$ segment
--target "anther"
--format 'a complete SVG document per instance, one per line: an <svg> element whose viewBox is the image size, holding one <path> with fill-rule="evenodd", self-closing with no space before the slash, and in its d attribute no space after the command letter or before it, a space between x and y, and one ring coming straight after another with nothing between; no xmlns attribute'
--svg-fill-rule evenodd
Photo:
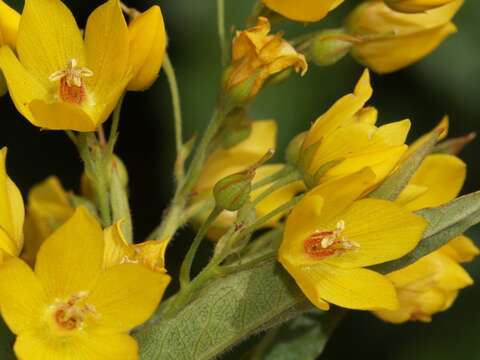
<svg viewBox="0 0 480 360"><path fill-rule="evenodd" d="M79 105L83 103L86 98L86 91L84 82L84 78L93 76L93 72L89 69L85 67L79 67L76 59L70 59L67 64L66 68L55 72L48 77L51 82L60 81L59 91L59 95L62 101L73 103Z"/></svg>

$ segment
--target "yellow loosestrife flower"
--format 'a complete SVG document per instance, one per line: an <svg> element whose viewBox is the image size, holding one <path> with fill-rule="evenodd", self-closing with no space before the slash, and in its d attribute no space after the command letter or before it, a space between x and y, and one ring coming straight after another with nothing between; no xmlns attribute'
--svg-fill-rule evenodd
<svg viewBox="0 0 480 360"><path fill-rule="evenodd" d="M7 156L7 147L0 150L0 263L6 255L14 256L18 256L23 246L23 224L25 213L23 202L22 195L12 180L8 177L5 163Z"/></svg>
<svg viewBox="0 0 480 360"><path fill-rule="evenodd" d="M9 327L17 336L14 347L17 357L21 359L77 359L81 358L96 360L138 359L138 346L128 332L148 319L156 308L168 283L168 279L163 274L152 271L141 265L128 263L116 266L103 270L104 250L103 232L97 221L83 208L79 208L71 218L45 241L38 254L34 272L25 262L13 257L5 261L0 267L0 303L3 317Z"/></svg>
<svg viewBox="0 0 480 360"><path fill-rule="evenodd" d="M70 218L74 213L74 209L68 198L68 196L57 177L51 176L31 189L28 195L27 210L24 229L25 233L25 243L22 258L33 266L36 255L43 241L49 237L53 232Z"/></svg>
<svg viewBox="0 0 480 360"><path fill-rule="evenodd" d="M387 5L392 9L396 11L408 13L418 13L422 12L442 6L456 0L384 0Z"/></svg>
<svg viewBox="0 0 480 360"><path fill-rule="evenodd" d="M9 6L2 0L0 0L0 45L8 45L15 49L16 44L17 34L20 21L20 14L13 9Z"/></svg>
<svg viewBox="0 0 480 360"><path fill-rule="evenodd" d="M48 129L61 129L83 131L92 131L107 119L133 75L129 64L129 31L117 0L109 0L94 11L88 19L84 39L69 9L59 0L26 0L19 27L17 42L18 58L9 46L3 46L0 50L0 66L6 78L10 94L18 110L34 125Z"/></svg>
<svg viewBox="0 0 480 360"><path fill-rule="evenodd" d="M259 17L257 25L246 30L237 32L232 44L232 64L226 75L224 86L226 91L253 79L253 82L248 90L247 98L254 97L259 91L267 79L273 75L292 67L303 76L307 70L308 65L305 59L304 55L297 53L293 46L283 39L281 34L269 35L271 27L267 18Z"/></svg>
<svg viewBox="0 0 480 360"><path fill-rule="evenodd" d="M0 151L0 263L5 256L18 256L23 246L23 235L24 213L25 215L23 200L20 191L7 174L6 169L6 164L7 148L3 147Z"/></svg>
<svg viewBox="0 0 480 360"><path fill-rule="evenodd" d="M198 201L203 201L204 196L210 196L213 188L218 181L229 175L243 171L258 161L271 149L276 148L276 142L277 126L274 120L261 120L252 122L252 128L250 136L245 140L230 148L217 150L209 158L194 190L198 193ZM276 191L271 194L257 205L257 215L261 216L271 211L294 196L297 192L301 191L303 187L300 181L286 186ZM212 239L217 239L222 236L235 219L235 212L223 211L210 229L207 235ZM253 183L280 170L283 165L279 164L268 165L260 166L256 171ZM251 194L254 199L265 188L261 188ZM202 214L198 220L204 220L208 214L208 210ZM273 225L280 218L272 219L267 225Z"/></svg>
<svg viewBox="0 0 480 360"><path fill-rule="evenodd" d="M104 230L105 245L104 260L104 265L106 269L113 267L113 266L125 263L135 263L140 264L155 272L166 273L165 264L165 252L170 239L158 240L152 240L137 244L128 244L124 237L121 228L121 220L115 224ZM167 281L171 278L165 274Z"/></svg>
<svg viewBox="0 0 480 360"><path fill-rule="evenodd" d="M410 120L404 120L384 125L379 127L375 126L377 110L364 106L372 94L368 69L361 77L352 93L341 98L325 113L314 122L307 134L302 146L299 165L311 178L311 183L316 184L327 181L356 172L367 166L371 167L375 173L377 182L381 181L391 172L408 147L404 143L410 127Z"/></svg>
<svg viewBox="0 0 480 360"><path fill-rule="evenodd" d="M292 20L304 22L314 22L323 19L329 12L333 10L343 2L343 0L266 0L262 0L265 6L287 18Z"/></svg>
<svg viewBox="0 0 480 360"><path fill-rule="evenodd" d="M398 305L395 289L387 277L365 268L401 257L414 249L420 240L426 226L426 221L421 217L394 203L376 199L359 199L376 181L373 171L367 168L358 172L335 181L320 185L309 192L292 211L287 220L282 244L279 250L279 260L312 303L320 309L329 309L329 303L352 309L395 309Z"/></svg>
<svg viewBox="0 0 480 360"><path fill-rule="evenodd" d="M155 5L143 13L135 17L129 24L130 48L130 62L134 76L127 86L127 90L138 91L148 89L156 79L162 65L165 53L167 42L166 32L163 17L160 7Z"/></svg>
<svg viewBox="0 0 480 360"><path fill-rule="evenodd" d="M409 320L430 321L433 314L446 310L452 305L460 289L470 285L474 282L458 262L470 261L480 252L470 239L464 236L458 236L436 251L428 255L411 265L387 275L396 287L400 305L398 309L391 311L381 311L375 313L384 320L395 323L401 323ZM454 199L459 193L463 185L466 175L466 167L465 163L453 155L445 154L435 154L427 156L407 186L396 201L412 211L442 205Z"/></svg>
<svg viewBox="0 0 480 360"><path fill-rule="evenodd" d="M356 36L361 40L352 47L352 54L356 59L377 73L390 73L415 63L436 49L445 38L456 31L456 26L450 21L462 5L464 0L457 0L443 6L417 14L406 14L391 10L383 1L371 0L361 4L351 13L346 22L346 29L351 35Z"/></svg>
<svg viewBox="0 0 480 360"><path fill-rule="evenodd" d="M413 264L397 271L390 273L388 277L396 287L400 305L397 310L389 311L384 310L375 312L377 316L386 321L394 323L401 323L410 320L417 320L427 322L431 321L432 314L447 310L453 303L458 294L459 290L473 283L472 279L460 265L445 254L438 252L434 252L422 258Z"/></svg>

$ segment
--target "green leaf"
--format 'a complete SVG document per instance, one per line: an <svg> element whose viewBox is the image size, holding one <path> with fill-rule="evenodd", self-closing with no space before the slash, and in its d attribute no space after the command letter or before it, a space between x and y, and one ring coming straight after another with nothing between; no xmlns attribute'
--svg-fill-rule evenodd
<svg viewBox="0 0 480 360"><path fill-rule="evenodd" d="M406 266L413 263L422 257L436 250L455 237L464 233L467 229L480 222L480 191L460 197L453 201L445 205L435 208L431 208L418 211L417 214L422 215L428 222L428 226L421 241L413 251L399 259L372 267L373 270L383 273L388 273Z"/></svg>
<svg viewBox="0 0 480 360"><path fill-rule="evenodd" d="M302 315L292 320L286 324L278 328L270 330L256 347L251 355L250 360L315 360L322 353L329 338L337 325L347 312L343 309L337 308L326 312L314 311Z"/></svg>
<svg viewBox="0 0 480 360"><path fill-rule="evenodd" d="M401 192L406 186L427 155L433 151L438 139L438 133L434 131L424 143L402 163L398 169L390 176L374 191L368 196L371 198L375 198L393 201L399 196Z"/></svg>
<svg viewBox="0 0 480 360"><path fill-rule="evenodd" d="M139 342L141 358L145 360L167 359L182 360L198 360L215 358L236 344L258 332L280 324L297 316L312 307L298 288L291 277L274 260L254 268L240 272L214 282L204 289L200 296L173 318L158 322L141 330L134 335Z"/></svg>

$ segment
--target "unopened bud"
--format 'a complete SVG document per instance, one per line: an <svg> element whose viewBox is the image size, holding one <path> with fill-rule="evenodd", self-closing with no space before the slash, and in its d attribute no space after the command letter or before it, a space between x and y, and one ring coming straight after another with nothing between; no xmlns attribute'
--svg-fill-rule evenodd
<svg viewBox="0 0 480 360"><path fill-rule="evenodd" d="M298 164L303 143L307 133L303 132L294 137L290 142L287 147L285 154L285 156L287 163L295 166Z"/></svg>
<svg viewBox="0 0 480 360"><path fill-rule="evenodd" d="M348 35L341 29L337 29L333 30L326 30L317 35L311 42L310 48L307 56L315 63L320 66L328 66L334 64L347 55L352 47L355 40L352 36Z"/></svg>
<svg viewBox="0 0 480 360"><path fill-rule="evenodd" d="M228 67L225 71L222 78L224 92L224 96L226 100L226 103L233 107L242 105L246 103L254 97L259 91L257 79L259 79L260 71L255 71L249 76L238 83L232 84L232 80L230 77L237 71L232 67Z"/></svg>
<svg viewBox="0 0 480 360"><path fill-rule="evenodd" d="M251 120L248 116L244 108L238 108L232 112L226 117L222 138L222 142L223 148L228 149L242 142L247 139L250 135L252 131L252 124Z"/></svg>
<svg viewBox="0 0 480 360"><path fill-rule="evenodd" d="M156 79L162 65L166 49L167 39L164 23L160 7L155 5L143 13L141 13L133 18L129 25L130 45L130 65L134 75L127 87L127 90L136 91L140 91L148 89Z"/></svg>
<svg viewBox="0 0 480 360"><path fill-rule="evenodd" d="M249 199L252 186L252 181L256 171L247 170L247 171L230 175L217 182L213 190L217 208L233 211L239 210Z"/></svg>

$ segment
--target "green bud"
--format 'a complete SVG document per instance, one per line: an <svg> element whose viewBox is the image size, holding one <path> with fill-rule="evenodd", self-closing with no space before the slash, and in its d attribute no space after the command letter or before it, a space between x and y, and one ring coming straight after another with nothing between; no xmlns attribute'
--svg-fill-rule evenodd
<svg viewBox="0 0 480 360"><path fill-rule="evenodd" d="M327 30L320 33L311 40L310 48L307 55L313 62L320 66L328 66L336 63L348 54L353 45L353 38L345 33L343 29L336 29L334 30Z"/></svg>
<svg viewBox="0 0 480 360"><path fill-rule="evenodd" d="M224 103L231 108L244 105L256 95L260 89L259 88L257 82L260 73L259 69L246 78L239 81L234 77L235 73L233 65L232 65L223 72L222 79Z"/></svg>
<svg viewBox="0 0 480 360"><path fill-rule="evenodd" d="M213 190L217 208L233 211L239 210L249 199L252 186L252 181L255 174L255 171L248 170L246 171L230 175L217 182Z"/></svg>
<svg viewBox="0 0 480 360"><path fill-rule="evenodd" d="M285 154L285 156L287 163L295 166L298 164L300 157L301 150L304 140L306 136L307 132L302 132L293 138L288 145Z"/></svg>
<svg viewBox="0 0 480 360"><path fill-rule="evenodd" d="M7 83L2 71L0 69L0 97L4 96L8 91Z"/></svg>

